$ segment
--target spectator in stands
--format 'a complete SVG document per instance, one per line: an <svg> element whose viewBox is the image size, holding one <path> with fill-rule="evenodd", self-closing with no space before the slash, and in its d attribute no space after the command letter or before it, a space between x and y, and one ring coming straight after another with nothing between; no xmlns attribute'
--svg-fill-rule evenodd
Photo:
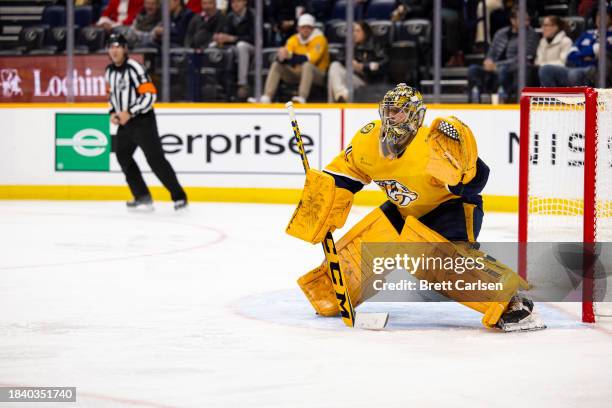
<svg viewBox="0 0 612 408"><path fill-rule="evenodd" d="M432 0L396 0L396 7L391 15L391 20L395 22L416 18L430 18L432 11Z"/></svg>
<svg viewBox="0 0 612 408"><path fill-rule="evenodd" d="M483 90L491 92L499 87L504 95L510 96L515 93L515 81L514 77L517 70L518 50L518 8L513 6L510 19L511 25L498 30L494 37L490 48L482 65L472 64L468 70L468 86L470 90L470 101L474 103L480 103L480 94ZM527 61L533 61L536 53L539 40L538 34L529 26L530 18L528 14L524 23L526 27L526 55ZM502 103L504 98L500 96Z"/></svg>
<svg viewBox="0 0 612 408"><path fill-rule="evenodd" d="M358 21L353 26L354 52L354 58L352 63L354 72L353 79L354 90L360 88L366 85L374 79L381 76L385 65L387 61L385 50L374 42L370 26L364 21ZM328 89L334 102L346 102L348 99L347 76L347 71L343 64L338 61L335 61L330 64L328 79Z"/></svg>
<svg viewBox="0 0 612 408"><path fill-rule="evenodd" d="M597 0L581 0L579 1L578 10L578 14L583 17L587 17L592 14L593 10L595 9L598 2Z"/></svg>
<svg viewBox="0 0 612 408"><path fill-rule="evenodd" d="M302 14L298 20L298 33L290 37L284 47L279 48L276 60L271 67L266 80L264 92L260 100L261 103L270 103L276 92L281 80L288 83L299 83L298 96L294 96L292 100L297 103L305 103L308 99L313 81L316 85L324 85L326 71L330 62L327 40L321 31L315 27L315 18L309 14ZM255 102L254 98L249 98L249 102Z"/></svg>
<svg viewBox="0 0 612 408"><path fill-rule="evenodd" d="M161 9L160 0L144 0L144 5L142 10L135 19L128 34L128 38L133 38L135 43L134 46L141 47L154 46L154 36L153 32L156 26L160 24L161 20Z"/></svg>
<svg viewBox="0 0 612 408"><path fill-rule="evenodd" d="M201 13L193 16L188 25L184 44L186 47L197 48L207 48L213 40L213 35L222 29L224 22L224 16L217 8L215 0L201 0Z"/></svg>
<svg viewBox="0 0 612 408"><path fill-rule="evenodd" d="M169 0L169 8L171 21L170 32L170 40L171 46L176 46L181 47L184 43L188 24L193 16L193 12L184 6L184 0ZM154 29L154 36L157 43L161 43L163 28L161 25Z"/></svg>
<svg viewBox="0 0 612 408"><path fill-rule="evenodd" d="M552 75L548 71L550 66L560 67L564 67L566 63L568 55L572 46L572 42L565 32L566 24L560 17L551 15L544 18L541 25L542 31L542 38L538 46L536 58L534 64L538 69L538 74L541 84L550 83Z"/></svg>
<svg viewBox="0 0 612 408"><path fill-rule="evenodd" d="M266 6L266 11L269 12L267 19L272 25L275 37L273 40L275 45L280 45L285 44L289 37L295 34L296 20L307 11L306 6L306 1L302 0L268 0Z"/></svg>
<svg viewBox="0 0 612 408"><path fill-rule="evenodd" d="M595 21L596 29L588 30L579 37L573 44L567 57L567 66L545 65L540 70L540 77L541 85L547 87L582 86L586 85L593 86L596 76L599 52L601 48L598 37L598 30L600 23L599 13L595 12ZM606 41L606 49L608 53L612 52L612 37L611 20L612 9L608 6L606 24L607 28Z"/></svg>
<svg viewBox="0 0 612 408"><path fill-rule="evenodd" d="M198 14L202 11L201 2L200 0L187 0L186 7L190 9L194 14Z"/></svg>
<svg viewBox="0 0 612 408"><path fill-rule="evenodd" d="M105 8L96 24L96 25L104 28L106 32L110 32L114 27L121 26L130 26L142 8L143 6L143 0L110 0Z"/></svg>
<svg viewBox="0 0 612 408"><path fill-rule="evenodd" d="M213 40L216 46L222 47L229 46L234 54L238 64L237 97L242 100L246 100L249 94L248 79L248 74L251 58L254 52L255 14L247 8L247 0L231 0L230 3L231 12L226 16L223 28L218 32L213 35Z"/></svg>

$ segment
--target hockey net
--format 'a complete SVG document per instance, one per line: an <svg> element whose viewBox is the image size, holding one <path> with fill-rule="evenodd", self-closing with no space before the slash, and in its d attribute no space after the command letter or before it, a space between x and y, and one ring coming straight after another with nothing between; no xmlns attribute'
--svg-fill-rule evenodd
<svg viewBox="0 0 612 408"><path fill-rule="evenodd" d="M612 91L587 88L526 88L521 99L521 146L519 202L519 242L612 242ZM604 294L612 288L586 287L589 280L584 280L583 321L593 322L595 317L592 300L592 291ZM595 314L607 315L612 314L612 303L595 303ZM594 298L608 301L612 300L608 295ZM607 286L606 279L594 283Z"/></svg>

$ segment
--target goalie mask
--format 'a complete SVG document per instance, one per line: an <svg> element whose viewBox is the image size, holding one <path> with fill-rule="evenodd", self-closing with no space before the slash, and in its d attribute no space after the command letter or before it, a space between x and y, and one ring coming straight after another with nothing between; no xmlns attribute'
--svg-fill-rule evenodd
<svg viewBox="0 0 612 408"><path fill-rule="evenodd" d="M426 110L421 93L417 90L401 82L393 89L387 92L379 105L379 112L382 123L380 142L381 153L385 158L394 159L401 155L412 141L416 135L423 122Z"/></svg>

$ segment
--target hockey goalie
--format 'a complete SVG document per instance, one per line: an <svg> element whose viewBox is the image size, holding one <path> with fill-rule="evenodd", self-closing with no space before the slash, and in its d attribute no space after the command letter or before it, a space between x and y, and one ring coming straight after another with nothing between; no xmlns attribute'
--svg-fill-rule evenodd
<svg viewBox="0 0 612 408"><path fill-rule="evenodd" d="M527 289L527 284L514 271L479 251L477 241L483 218L482 191L488 179L489 168L478 156L475 138L468 126L453 116L436 118L428 127L423 125L426 110L421 93L403 83L386 93L379 105L380 120L374 120L357 131L350 144L322 171L309 169L301 199L287 227L287 233L310 243L321 243L327 232L343 227L351 208L354 194L373 181L386 193L388 200L368 214L348 231L336 244L341 268L346 276L349 293L355 307L373 295L365 286L373 271L362 269L362 243L375 242L392 243L439 243L444 245L432 245L433 250L449 252L448 256L483 256L485 264L483 269L463 274L461 279L468 281L500 282L502 289L475 294L457 290L440 290L441 294L483 314L482 321L484 326L505 331L534 330L546 327L533 313L533 302L518 290ZM339 311L327 263L323 262L320 266L302 276L298 283L318 315L335 316ZM422 268L413 274L419 281L436 282L452 279L452 272L431 268Z"/></svg>

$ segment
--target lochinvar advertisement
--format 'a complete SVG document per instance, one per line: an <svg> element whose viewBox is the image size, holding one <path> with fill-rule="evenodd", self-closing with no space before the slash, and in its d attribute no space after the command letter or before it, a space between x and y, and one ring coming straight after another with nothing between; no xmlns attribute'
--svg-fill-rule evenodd
<svg viewBox="0 0 612 408"><path fill-rule="evenodd" d="M16 56L0 57L0 103L13 102L65 102L68 94L68 88L66 56L59 55L57 56ZM104 75L105 68L111 62L107 55L101 54L99 55L75 55L73 67L73 93L75 102L106 102L108 98ZM130 57L142 62L142 55L130 55Z"/></svg>

